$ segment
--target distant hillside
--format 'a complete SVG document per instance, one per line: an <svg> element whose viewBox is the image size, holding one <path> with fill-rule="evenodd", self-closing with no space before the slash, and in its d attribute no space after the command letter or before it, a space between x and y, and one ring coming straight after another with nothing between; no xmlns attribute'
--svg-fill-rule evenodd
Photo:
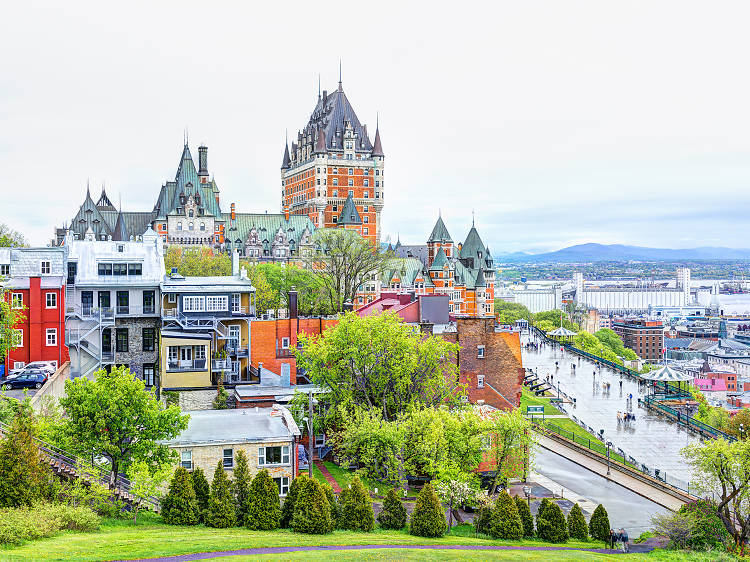
<svg viewBox="0 0 750 562"><path fill-rule="evenodd" d="M593 243L588 243L568 247L552 252L537 254L520 253L502 254L497 255L495 259L499 262L507 263L512 262L559 262L563 263L578 262L619 261L670 261L693 260L750 260L750 249L736 249L721 247L701 247L689 249L664 249L614 244L608 245Z"/></svg>

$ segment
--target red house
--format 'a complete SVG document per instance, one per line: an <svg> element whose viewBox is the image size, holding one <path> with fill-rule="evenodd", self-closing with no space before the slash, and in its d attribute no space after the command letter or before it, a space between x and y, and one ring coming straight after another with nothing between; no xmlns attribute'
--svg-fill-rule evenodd
<svg viewBox="0 0 750 562"><path fill-rule="evenodd" d="M24 319L14 327L17 332L16 347L11 348L5 361L6 372L34 361L52 361L58 366L69 359L68 350L65 344L65 291L66 281L64 248L4 248L0 256L0 280L5 290L5 297L13 308L22 309Z"/></svg>

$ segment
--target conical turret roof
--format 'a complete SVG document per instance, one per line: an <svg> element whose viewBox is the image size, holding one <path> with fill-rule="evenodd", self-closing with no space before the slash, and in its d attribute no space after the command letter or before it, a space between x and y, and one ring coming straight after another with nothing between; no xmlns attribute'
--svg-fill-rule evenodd
<svg viewBox="0 0 750 562"><path fill-rule="evenodd" d="M431 271L442 270L448 262L446 255L442 247L440 247L429 269Z"/></svg>
<svg viewBox="0 0 750 562"><path fill-rule="evenodd" d="M288 143L285 143L285 148L282 165L281 169L288 169L290 166L291 161L290 158L289 148Z"/></svg>
<svg viewBox="0 0 750 562"><path fill-rule="evenodd" d="M118 214L115 226L112 233L112 239L116 241L128 241L130 237L125 224L122 211L120 210Z"/></svg>
<svg viewBox="0 0 750 562"><path fill-rule="evenodd" d="M338 225L358 225L362 224L362 220L356 208L351 193L346 200L338 220Z"/></svg>
<svg viewBox="0 0 750 562"><path fill-rule="evenodd" d="M376 130L374 142L372 152L372 156L384 156L380 135L379 131L379 127L377 127Z"/></svg>
<svg viewBox="0 0 750 562"><path fill-rule="evenodd" d="M437 221L427 242L429 243L434 242L452 242L451 236L450 236L444 223L441 216L439 216Z"/></svg>

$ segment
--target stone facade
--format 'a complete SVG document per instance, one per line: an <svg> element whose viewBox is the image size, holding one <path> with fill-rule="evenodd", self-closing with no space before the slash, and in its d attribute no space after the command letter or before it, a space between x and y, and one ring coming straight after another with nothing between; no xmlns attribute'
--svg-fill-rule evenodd
<svg viewBox="0 0 750 562"><path fill-rule="evenodd" d="M156 377L159 354L159 339L160 317L152 318L117 318L114 327L111 332L111 349L114 353L114 364L121 365L128 365L131 372L138 378L144 378L144 365L154 366L153 376ZM116 329L128 329L128 352L117 351ZM143 328L150 328L154 330L153 351L144 351ZM148 387L153 384L150 380L146 380Z"/></svg>

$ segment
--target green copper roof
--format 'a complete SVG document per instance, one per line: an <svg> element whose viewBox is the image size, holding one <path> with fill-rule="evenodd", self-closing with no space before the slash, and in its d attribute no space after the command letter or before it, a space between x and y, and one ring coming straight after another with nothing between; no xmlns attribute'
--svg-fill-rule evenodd
<svg viewBox="0 0 750 562"><path fill-rule="evenodd" d="M450 234L449 234L441 216L440 215L436 223L428 240L428 243L433 242L448 241L452 241Z"/></svg>
<svg viewBox="0 0 750 562"><path fill-rule="evenodd" d="M465 285L467 289L475 289L475 276L472 271L462 264L459 260L454 260L455 270L455 283L458 285Z"/></svg>
<svg viewBox="0 0 750 562"><path fill-rule="evenodd" d="M424 270L424 265L418 258L394 258L390 263L383 276L384 281L389 285L397 275L401 281L402 286L413 286L417 277L422 276L426 287L435 286L429 276Z"/></svg>
<svg viewBox="0 0 750 562"><path fill-rule="evenodd" d="M475 281L475 287L486 287L486 285L483 268L480 267L477 273Z"/></svg>
<svg viewBox="0 0 750 562"><path fill-rule="evenodd" d="M340 225L358 225L362 224L362 220L356 208L351 194L349 194L345 202L337 223Z"/></svg>
<svg viewBox="0 0 750 562"><path fill-rule="evenodd" d="M231 221L231 215L228 213L221 216L225 222L225 237L235 248L245 244L254 229L257 235L258 243L265 250L270 252L275 237L280 229L288 241L292 250L296 250L301 245L312 243L310 239L315 230L315 226L307 215L290 215L288 221L283 214L253 213L235 213L235 221Z"/></svg>
<svg viewBox="0 0 750 562"><path fill-rule="evenodd" d="M431 271L438 271L443 269L446 264L451 268L451 265L448 261L444 251L442 247L440 247L436 255L432 264L429 269Z"/></svg>
<svg viewBox="0 0 750 562"><path fill-rule="evenodd" d="M482 241L475 227L472 226L461 249L460 256L462 258L469 258L480 259L480 253L483 260L486 247Z"/></svg>

